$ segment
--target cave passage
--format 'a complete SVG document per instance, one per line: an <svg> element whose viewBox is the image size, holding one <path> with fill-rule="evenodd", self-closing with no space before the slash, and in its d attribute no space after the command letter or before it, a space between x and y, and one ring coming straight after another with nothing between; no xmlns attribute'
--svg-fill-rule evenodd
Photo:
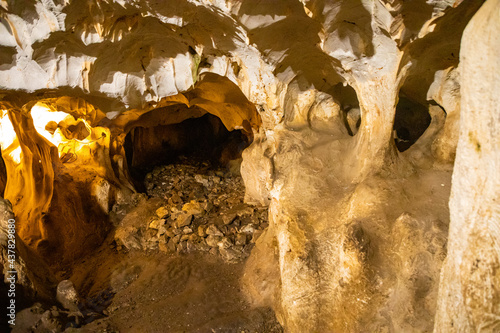
<svg viewBox="0 0 500 333"><path fill-rule="evenodd" d="M341 82L334 87L334 94L337 98L341 107L342 113L342 118L347 131L350 136L354 136L358 131L361 125L361 114L360 110L359 101L355 90L349 85L344 86Z"/></svg>
<svg viewBox="0 0 500 333"><path fill-rule="evenodd" d="M248 138L241 130L228 131L218 117L210 114L206 114L202 117L188 119L176 124L166 125L160 125L152 127L136 127L129 132L125 139L125 150L130 173L136 186L143 181L146 174L152 171L155 166L173 164L177 163L181 157L194 161L207 161L213 166L229 167L230 162L241 158L241 153L250 143Z"/></svg>
<svg viewBox="0 0 500 333"><path fill-rule="evenodd" d="M396 108L396 112L394 124L394 131L396 132L395 143L397 148L400 152L404 152L412 146L425 131L429 126L431 122L431 117L426 106L405 97L400 97Z"/></svg>

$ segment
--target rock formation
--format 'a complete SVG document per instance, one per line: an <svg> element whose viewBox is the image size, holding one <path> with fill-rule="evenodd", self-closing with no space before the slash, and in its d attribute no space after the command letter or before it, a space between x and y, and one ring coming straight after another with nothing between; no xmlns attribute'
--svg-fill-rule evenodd
<svg viewBox="0 0 500 333"><path fill-rule="evenodd" d="M500 191L498 167L500 162L498 129L500 111L498 89L500 83L498 74L500 43L498 32L500 23L500 1L487 1L472 19L465 30L462 40L460 68L461 74L461 116L459 140L454 170L450 201L450 229L448 247L448 255L442 269L435 332L456 331L471 331L476 330L495 331L500 329L499 312L500 282L499 259L500 261L499 232L500 213L498 202L498 195Z"/></svg>
<svg viewBox="0 0 500 333"><path fill-rule="evenodd" d="M499 180L499 137L500 4L499 0L267 0L147 0L29 1L2 1L0 33L0 190L11 205L16 219L20 258L27 288L47 297L76 260L96 249L115 227L108 219L114 205L127 204L144 185L145 169L195 147L242 174L246 203L268 207L269 224L250 253L242 281L249 300L256 306L271 306L286 332L420 331L455 332L500 329Z"/></svg>

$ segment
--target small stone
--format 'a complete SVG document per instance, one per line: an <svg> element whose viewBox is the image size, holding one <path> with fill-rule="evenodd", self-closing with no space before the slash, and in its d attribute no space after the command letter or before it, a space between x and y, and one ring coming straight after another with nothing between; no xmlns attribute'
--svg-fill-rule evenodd
<svg viewBox="0 0 500 333"><path fill-rule="evenodd" d="M167 252L170 253L174 253L176 250L176 244L174 240L172 239L171 238L167 244Z"/></svg>
<svg viewBox="0 0 500 333"><path fill-rule="evenodd" d="M193 215L202 214L204 211L200 204L196 201L195 200L191 200L190 202L183 205L182 210L189 214Z"/></svg>
<svg viewBox="0 0 500 333"><path fill-rule="evenodd" d="M185 213L184 213L177 216L176 223L177 227L179 228L190 225L193 217L193 215Z"/></svg>
<svg viewBox="0 0 500 333"><path fill-rule="evenodd" d="M37 323L39 331L56 332L61 332L61 325L56 319L52 317L51 312L50 310L46 310L42 315L39 322ZM78 316L70 312L69 316L70 315L75 317L77 324L79 320ZM80 315L81 317L81 312Z"/></svg>
<svg viewBox="0 0 500 333"><path fill-rule="evenodd" d="M169 252L168 250L168 246L167 243L164 243L160 242L158 246L160 251L167 253Z"/></svg>
<svg viewBox="0 0 500 333"><path fill-rule="evenodd" d="M193 241L194 242L198 242L200 239L200 237L196 234L193 233L189 235L189 240Z"/></svg>
<svg viewBox="0 0 500 333"><path fill-rule="evenodd" d="M208 179L204 178L205 177L199 174L196 174L195 177L195 181L199 183L203 184L203 186L207 187L209 186L209 182Z"/></svg>
<svg viewBox="0 0 500 333"><path fill-rule="evenodd" d="M164 225L160 225L158 229L158 236L161 236L165 234L167 230L166 226Z"/></svg>
<svg viewBox="0 0 500 333"><path fill-rule="evenodd" d="M220 231L215 225L211 224L207 227L206 233L207 235L222 236L224 235L220 232Z"/></svg>
<svg viewBox="0 0 500 333"><path fill-rule="evenodd" d="M222 220L225 226L231 223L236 218L237 214L235 213L228 213L230 214L226 214L222 215Z"/></svg>
<svg viewBox="0 0 500 333"><path fill-rule="evenodd" d="M174 236L177 235L181 234L182 233L182 229L178 228L174 228L173 227L172 232ZM173 237L172 235L171 237Z"/></svg>
<svg viewBox="0 0 500 333"><path fill-rule="evenodd" d="M74 312L78 312L79 310L78 306L79 302L79 298L76 290L74 286L72 281L68 280L64 280L58 283L57 289L57 293L56 298L63 307L68 310Z"/></svg>
<svg viewBox="0 0 500 333"><path fill-rule="evenodd" d="M209 201L207 201L205 200L201 205L202 208L207 212L208 212L213 208L213 204Z"/></svg>
<svg viewBox="0 0 500 333"><path fill-rule="evenodd" d="M201 242L197 244L197 246L198 250L206 252L210 251L211 247L204 242Z"/></svg>
<svg viewBox="0 0 500 333"><path fill-rule="evenodd" d="M218 242L221 240L221 236L211 235L209 235L205 240L207 245L211 247L217 247Z"/></svg>
<svg viewBox="0 0 500 333"><path fill-rule="evenodd" d="M181 238L181 237L180 233L179 235L174 236L172 239L175 244L178 244Z"/></svg>
<svg viewBox="0 0 500 333"><path fill-rule="evenodd" d="M186 252L187 248L187 241L183 241L177 245L177 252Z"/></svg>
<svg viewBox="0 0 500 333"><path fill-rule="evenodd" d="M189 227L184 227L183 230L183 234L185 234L185 235L193 233L193 230Z"/></svg>
<svg viewBox="0 0 500 333"><path fill-rule="evenodd" d="M255 219L250 216L245 216L241 218L241 225L245 225L254 223L255 221Z"/></svg>
<svg viewBox="0 0 500 333"><path fill-rule="evenodd" d="M188 252L192 252L196 250L195 244L190 240L189 239L186 243L186 248Z"/></svg>
<svg viewBox="0 0 500 333"><path fill-rule="evenodd" d="M181 236L180 240L181 242L186 241L189 239L189 235L184 234L184 235Z"/></svg>
<svg viewBox="0 0 500 333"><path fill-rule="evenodd" d="M117 244L124 247L128 250L135 249L142 249L139 234L139 229L133 226L129 226L125 227L120 227L116 229L114 238Z"/></svg>
<svg viewBox="0 0 500 333"><path fill-rule="evenodd" d="M164 219L155 219L151 221L148 228L158 230L160 226L164 224L166 220Z"/></svg>
<svg viewBox="0 0 500 333"><path fill-rule="evenodd" d="M249 234L253 234L255 231L256 230L253 224L249 224L244 226L240 229L241 234L242 233Z"/></svg>
<svg viewBox="0 0 500 333"><path fill-rule="evenodd" d="M222 257L226 262L233 263L239 261L241 257L241 253L238 252L231 248L219 248L219 251Z"/></svg>
<svg viewBox="0 0 500 333"><path fill-rule="evenodd" d="M236 235L235 242L236 245L246 245L247 240L247 236L244 234L241 233Z"/></svg>
<svg viewBox="0 0 500 333"><path fill-rule="evenodd" d="M169 208L165 206L162 206L156 210L156 214L160 219L165 217L165 216L169 214Z"/></svg>
<svg viewBox="0 0 500 333"><path fill-rule="evenodd" d="M159 245L158 240L156 239L154 239L149 241L143 246L146 248L153 251L158 249Z"/></svg>
<svg viewBox="0 0 500 333"><path fill-rule="evenodd" d="M197 232L198 236L203 237L207 236L206 235L205 230L205 226L201 225L200 225L197 230Z"/></svg>
<svg viewBox="0 0 500 333"><path fill-rule="evenodd" d="M217 244L218 247L221 248L227 249L231 247L233 245L230 240L226 237L223 237Z"/></svg>
<svg viewBox="0 0 500 333"><path fill-rule="evenodd" d="M239 217L251 215L254 213L254 208L245 204L239 204L234 208L237 212L236 213Z"/></svg>
<svg viewBox="0 0 500 333"><path fill-rule="evenodd" d="M158 241L159 243L163 243L164 244L168 242L169 238L168 236L160 236L159 238L158 236Z"/></svg>

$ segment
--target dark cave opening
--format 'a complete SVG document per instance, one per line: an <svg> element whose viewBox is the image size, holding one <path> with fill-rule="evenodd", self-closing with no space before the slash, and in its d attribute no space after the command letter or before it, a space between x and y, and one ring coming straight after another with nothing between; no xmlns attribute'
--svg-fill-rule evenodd
<svg viewBox="0 0 500 333"><path fill-rule="evenodd" d="M394 121L395 143L398 151L403 152L410 148L414 144L430 125L431 121L431 117L426 106L405 97L400 97L396 109L395 119Z"/></svg>
<svg viewBox="0 0 500 333"><path fill-rule="evenodd" d="M160 125L152 127L136 127L127 134L124 144L129 172L138 190L142 191L142 183L147 173L151 172L156 166L162 165L175 164L181 159L186 159L194 161L205 161L215 167L229 167L230 162L241 158L241 153L250 143L250 138L240 130L228 131L218 117L206 113L203 117L188 119L176 124L166 125Z"/></svg>
<svg viewBox="0 0 500 333"><path fill-rule="evenodd" d="M349 135L352 136L356 135L361 125L361 116L359 102L356 92L350 85L346 85L339 83L335 88L335 95L338 96L338 100L342 111L342 118L345 126Z"/></svg>

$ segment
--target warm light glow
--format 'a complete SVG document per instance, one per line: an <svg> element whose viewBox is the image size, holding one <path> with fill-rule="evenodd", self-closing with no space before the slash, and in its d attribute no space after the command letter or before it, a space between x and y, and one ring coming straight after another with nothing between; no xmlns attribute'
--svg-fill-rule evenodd
<svg viewBox="0 0 500 333"><path fill-rule="evenodd" d="M92 127L83 119L76 119L71 115L65 112L59 111L52 111L42 104L37 104L32 107L31 112L35 128L37 132L58 148L59 158L64 154L71 153L75 154L79 152L87 145L95 141L96 140L91 140L91 134L88 135L85 139L81 140L74 138L66 138L61 129L61 122L66 124L67 126L72 125L76 125L81 122L89 132L92 133ZM46 127L49 122L54 122L58 127L51 133Z"/></svg>
<svg viewBox="0 0 500 333"><path fill-rule="evenodd" d="M72 117L67 113L59 111L50 111L45 107L35 103L31 110L31 114L36 131L57 147L58 147L61 142L65 140L60 131L57 131L52 134L46 130L46 126L51 120L58 124L67 117Z"/></svg>
<svg viewBox="0 0 500 333"><path fill-rule="evenodd" d="M21 162L21 157L22 151L21 146L18 146L18 147L9 153L9 155L13 160L16 164L20 164Z"/></svg>
<svg viewBox="0 0 500 333"><path fill-rule="evenodd" d="M9 156L13 159L15 163L19 164L21 160L21 155L22 151L20 146L18 145L17 136L14 129L12 124L8 116L8 112L5 110L0 110L0 146L4 154Z"/></svg>
<svg viewBox="0 0 500 333"><path fill-rule="evenodd" d="M13 143L16 138L16 134L12 125L9 118L6 110L1 110L0 125L0 144L3 150L7 148Z"/></svg>

